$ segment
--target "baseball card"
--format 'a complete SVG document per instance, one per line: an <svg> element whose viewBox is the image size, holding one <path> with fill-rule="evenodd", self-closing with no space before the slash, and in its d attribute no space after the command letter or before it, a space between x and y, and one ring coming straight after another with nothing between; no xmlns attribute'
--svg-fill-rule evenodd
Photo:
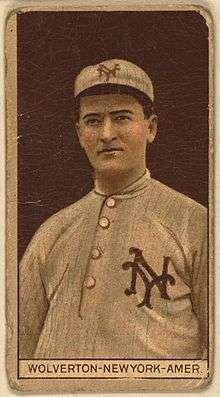
<svg viewBox="0 0 220 397"><path fill-rule="evenodd" d="M30 392L65 392L198 391L211 383L213 372L213 111L213 25L211 11L199 5L138 3L83 6L51 2L11 8L7 17L5 40L6 68L7 184L7 373L9 385L14 390Z"/></svg>

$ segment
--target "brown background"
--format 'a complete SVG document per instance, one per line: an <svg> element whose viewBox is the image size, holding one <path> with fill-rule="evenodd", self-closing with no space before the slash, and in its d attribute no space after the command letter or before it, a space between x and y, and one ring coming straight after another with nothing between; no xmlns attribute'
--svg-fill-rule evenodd
<svg viewBox="0 0 220 397"><path fill-rule="evenodd" d="M18 198L18 251L20 257L34 233L41 223L58 210L77 200L90 190L92 186L91 170L77 140L73 124L73 80L82 67L109 58L123 58L134 62L148 71L154 83L156 99L156 107L159 118L158 138L149 150L149 167L153 177L205 205L208 199L208 29L202 16L194 11L134 12L117 12L31 12L18 15Z"/></svg>

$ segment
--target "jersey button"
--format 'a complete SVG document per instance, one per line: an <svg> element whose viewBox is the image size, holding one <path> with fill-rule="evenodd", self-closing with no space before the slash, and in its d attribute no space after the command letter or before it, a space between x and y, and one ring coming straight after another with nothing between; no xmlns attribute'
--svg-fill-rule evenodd
<svg viewBox="0 0 220 397"><path fill-rule="evenodd" d="M91 255L93 259L97 259L101 257L101 252L99 248L93 248L91 254Z"/></svg>
<svg viewBox="0 0 220 397"><path fill-rule="evenodd" d="M114 198L111 197L106 200L106 205L110 208L116 207L115 206L116 202Z"/></svg>
<svg viewBox="0 0 220 397"><path fill-rule="evenodd" d="M91 289L95 286L96 282L95 278L92 276L87 276L84 282L84 286L89 289Z"/></svg>
<svg viewBox="0 0 220 397"><path fill-rule="evenodd" d="M109 219L105 217L101 217L99 220L99 222L98 222L100 226L104 229L108 228L110 224L110 223Z"/></svg>

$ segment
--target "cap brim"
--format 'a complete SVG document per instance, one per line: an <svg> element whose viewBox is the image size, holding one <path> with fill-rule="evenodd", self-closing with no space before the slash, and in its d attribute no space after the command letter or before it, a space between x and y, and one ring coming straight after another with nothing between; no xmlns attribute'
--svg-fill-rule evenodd
<svg viewBox="0 0 220 397"><path fill-rule="evenodd" d="M90 87L79 93L76 97L76 99L86 96L98 95L113 94L125 94L130 95L141 101L150 101L152 104L152 101L149 96L148 96L143 92L131 86L116 84L109 83L107 84L97 84L94 86Z"/></svg>

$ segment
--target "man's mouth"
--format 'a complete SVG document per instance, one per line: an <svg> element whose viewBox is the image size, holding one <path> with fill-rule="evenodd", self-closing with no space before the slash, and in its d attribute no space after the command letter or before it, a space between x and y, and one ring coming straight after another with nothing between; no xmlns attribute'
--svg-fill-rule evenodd
<svg viewBox="0 0 220 397"><path fill-rule="evenodd" d="M116 148L112 147L110 148L105 148L101 150L98 151L98 154L105 153L107 153L120 152L124 150L121 148Z"/></svg>

